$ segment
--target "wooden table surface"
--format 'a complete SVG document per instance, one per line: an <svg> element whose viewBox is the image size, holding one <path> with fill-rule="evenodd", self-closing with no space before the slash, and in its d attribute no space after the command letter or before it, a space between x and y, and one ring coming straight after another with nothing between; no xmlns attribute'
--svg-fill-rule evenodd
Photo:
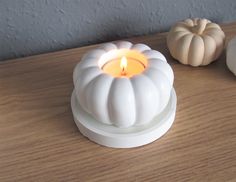
<svg viewBox="0 0 236 182"><path fill-rule="evenodd" d="M146 146L132 149L113 149L100 146L88 140L80 134L73 120L70 105L70 97L73 89L72 78L72 72L74 67L86 51L96 47L96 45L18 59L0 63L0 181L122 181L215 181L236 181L236 78L230 73L225 64L225 51L219 60L208 66L196 68L182 65L171 58L166 46L166 33L128 39L134 43L142 42L164 53L172 67L175 75L175 87L178 98L177 112L175 121L169 132L160 139ZM236 23L221 25L227 36L227 41L236 34Z"/></svg>

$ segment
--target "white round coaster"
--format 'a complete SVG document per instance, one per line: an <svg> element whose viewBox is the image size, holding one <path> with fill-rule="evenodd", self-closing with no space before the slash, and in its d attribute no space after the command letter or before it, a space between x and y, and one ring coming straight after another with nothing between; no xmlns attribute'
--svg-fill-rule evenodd
<svg viewBox="0 0 236 182"><path fill-rule="evenodd" d="M118 128L114 126L104 124L95 120L91 115L84 111L77 100L73 91L71 99L71 103L72 111L74 118L76 124L82 134L87 137L91 140L97 143L108 147L119 148L129 148L141 146L152 142L159 138L166 133L173 123L174 121L176 111L177 99L176 94L173 88L171 95L170 100L168 104L162 113L158 115L149 123L143 126L135 126L127 128Z"/></svg>

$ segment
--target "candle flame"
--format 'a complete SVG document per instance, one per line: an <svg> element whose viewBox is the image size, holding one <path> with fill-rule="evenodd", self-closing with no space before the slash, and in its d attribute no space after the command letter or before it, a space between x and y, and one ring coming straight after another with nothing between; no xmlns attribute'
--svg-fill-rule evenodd
<svg viewBox="0 0 236 182"><path fill-rule="evenodd" d="M120 66L122 70L121 74L124 75L126 75L127 61L127 59L124 55L121 59L120 64Z"/></svg>

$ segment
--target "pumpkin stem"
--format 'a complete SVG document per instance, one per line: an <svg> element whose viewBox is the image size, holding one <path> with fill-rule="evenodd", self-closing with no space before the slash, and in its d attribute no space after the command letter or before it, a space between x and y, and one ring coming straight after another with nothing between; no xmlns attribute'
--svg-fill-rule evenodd
<svg viewBox="0 0 236 182"><path fill-rule="evenodd" d="M192 29L193 32L198 34L202 34L205 29L207 22L207 20L205 19L200 19Z"/></svg>

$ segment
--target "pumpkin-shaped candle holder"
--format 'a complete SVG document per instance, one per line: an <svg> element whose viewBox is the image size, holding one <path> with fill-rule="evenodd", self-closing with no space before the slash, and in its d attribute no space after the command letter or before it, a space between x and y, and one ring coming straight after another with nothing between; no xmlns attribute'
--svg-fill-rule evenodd
<svg viewBox="0 0 236 182"><path fill-rule="evenodd" d="M173 86L174 75L172 70L165 58L160 52L153 50L149 47L143 44L134 44L124 41L113 43L107 43L102 45L96 49L89 52L83 56L81 62L75 67L73 75L74 89L71 100L72 108L74 119L81 133L96 143L110 147L119 148L127 148L140 146L152 142L164 134L170 127L174 120L176 108L176 95Z"/></svg>
<svg viewBox="0 0 236 182"><path fill-rule="evenodd" d="M168 34L167 39L167 45L169 49L171 56L183 64L194 66L194 67L199 66L205 66L218 59L224 49L225 35L221 28L218 24L212 22L206 19L195 18L193 19L187 19L183 21L177 23L173 26Z"/></svg>

